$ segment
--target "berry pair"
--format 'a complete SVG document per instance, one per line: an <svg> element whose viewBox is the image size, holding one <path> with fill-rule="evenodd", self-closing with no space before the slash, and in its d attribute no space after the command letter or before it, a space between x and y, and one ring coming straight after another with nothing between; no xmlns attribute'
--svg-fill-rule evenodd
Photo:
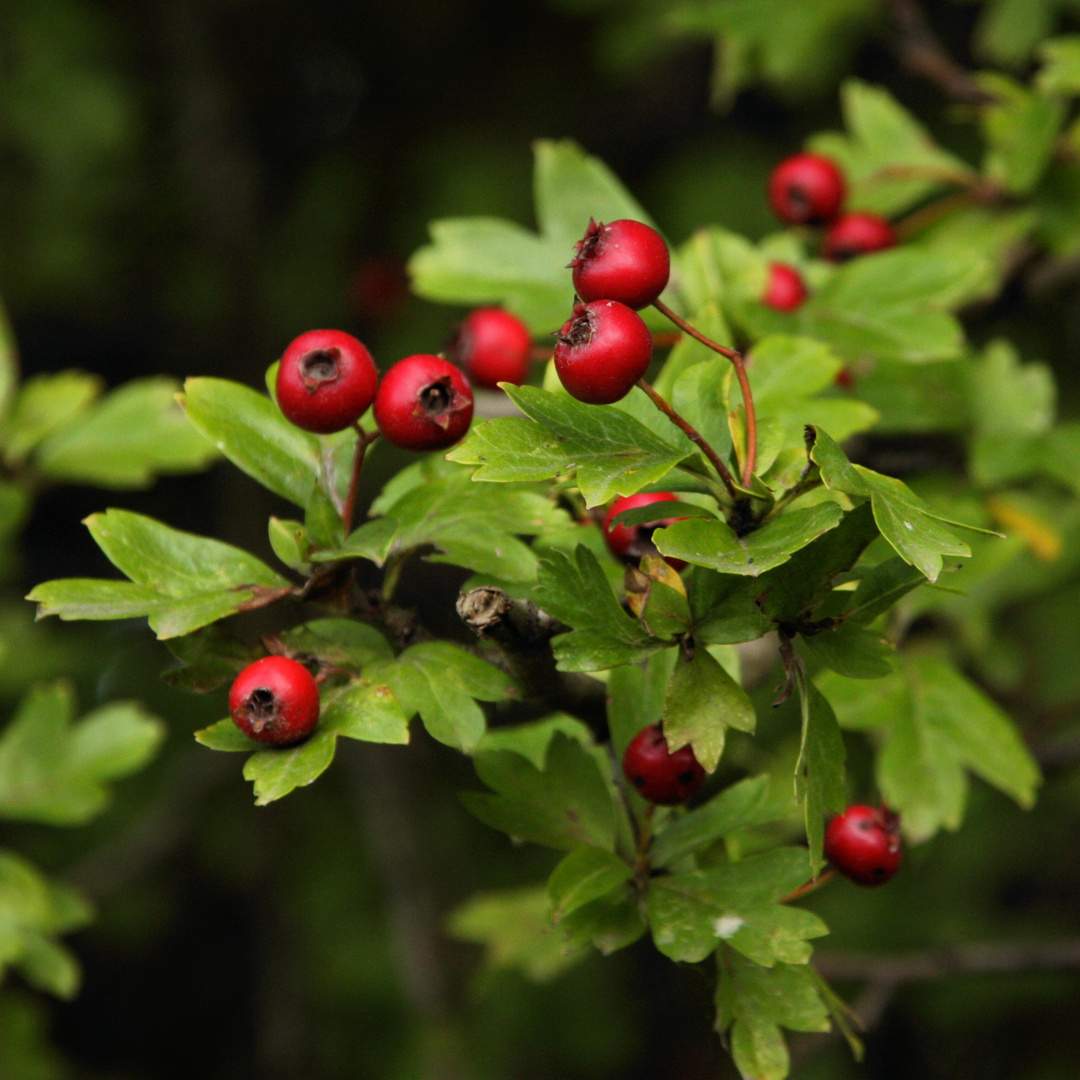
<svg viewBox="0 0 1080 1080"><path fill-rule="evenodd" d="M785 159L774 169L769 181L768 192L770 204L779 218L788 224L827 226L822 249L825 259L836 262L892 247L897 243L897 236L888 221L879 215L869 212L842 213L846 192L845 178L837 165L829 158L805 151Z"/></svg>
<svg viewBox="0 0 1080 1080"><path fill-rule="evenodd" d="M451 446L465 434L471 421L473 406L471 389L465 376L452 364L434 355L418 354L397 362L380 381L370 353L358 339L337 330L313 330L299 336L286 349L278 369L276 388L277 403L288 420L305 431L327 435L353 426L372 404L380 432L390 442L411 450L434 450Z"/></svg>

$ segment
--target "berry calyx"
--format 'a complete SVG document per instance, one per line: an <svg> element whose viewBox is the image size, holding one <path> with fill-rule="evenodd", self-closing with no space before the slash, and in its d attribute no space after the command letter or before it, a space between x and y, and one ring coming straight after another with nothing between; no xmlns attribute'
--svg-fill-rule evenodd
<svg viewBox="0 0 1080 1080"><path fill-rule="evenodd" d="M617 515L626 511L649 505L678 500L674 494L669 492L654 493L640 493L616 499L608 510L603 520L602 531L606 545L613 555L620 560L636 563L645 555L657 555L657 550L652 541L652 533L684 518L663 518L636 525L628 526L621 523L612 524ZM677 571L687 566L683 560L667 559L668 563Z"/></svg>
<svg viewBox="0 0 1080 1080"><path fill-rule="evenodd" d="M520 319L501 308L486 307L473 310L461 324L449 350L454 360L465 368L471 381L480 386L496 389L498 382L508 382L518 386L528 378L532 340L528 329Z"/></svg>
<svg viewBox="0 0 1080 1080"><path fill-rule="evenodd" d="M435 355L417 354L402 359L384 374L375 397L374 416L381 433L391 443L407 449L425 451L447 448L462 438L469 428L473 412L473 396L468 380L456 366Z"/></svg>
<svg viewBox="0 0 1080 1080"><path fill-rule="evenodd" d="M329 434L343 430L356 422L369 408L375 396L378 376L374 362L367 348L353 336L337 330L313 330L302 334L291 342L282 356L276 379L276 396L282 412L289 421L304 430L319 434Z"/></svg>
<svg viewBox="0 0 1080 1080"><path fill-rule="evenodd" d="M832 820L827 827L824 838L824 853L827 860L842 874L858 884L866 886L882 885L894 876L902 861L902 850L898 815L884 808L877 809L864 805L853 805Z"/></svg>
<svg viewBox="0 0 1080 1080"><path fill-rule="evenodd" d="M804 152L790 156L775 167L770 177L768 188L769 201L774 212L784 223L818 225L830 221L840 212L846 192L844 176L834 161L819 154Z"/></svg>
<svg viewBox="0 0 1080 1080"><path fill-rule="evenodd" d="M607 298L586 303L576 302L571 317L558 332L554 356L555 369L565 389L578 400L593 404L609 404L624 398L648 369L652 356L652 340L650 332L639 315L627 305Z"/></svg>
<svg viewBox="0 0 1080 1080"><path fill-rule="evenodd" d="M671 753L660 724L655 724L641 730L628 745L623 756L623 772L640 796L652 803L667 806L685 803L699 790L707 776L689 744Z"/></svg>
<svg viewBox="0 0 1080 1080"><path fill-rule="evenodd" d="M854 212L842 216L832 223L825 234L822 251L825 258L834 262L843 262L852 258L893 247L899 242L896 232L886 219L871 212Z"/></svg>
<svg viewBox="0 0 1080 1080"><path fill-rule="evenodd" d="M591 218L585 235L575 246L576 253L569 265L576 294L583 302L605 299L617 301L635 309L646 307L657 299L667 284L670 272L670 255L666 243L659 233L646 224L630 219L620 219L604 225Z"/></svg>
<svg viewBox="0 0 1080 1080"><path fill-rule="evenodd" d="M807 298L808 292L804 281L796 269L789 264L776 262L769 265L769 276L767 288L762 300L768 306L780 311L789 312L799 308Z"/></svg>
<svg viewBox="0 0 1080 1080"><path fill-rule="evenodd" d="M295 660L280 656L268 656L256 661L241 671L232 685L229 697L230 714L235 724L248 738L269 746L289 746L311 735L318 721L320 705L318 686L308 669Z"/></svg>

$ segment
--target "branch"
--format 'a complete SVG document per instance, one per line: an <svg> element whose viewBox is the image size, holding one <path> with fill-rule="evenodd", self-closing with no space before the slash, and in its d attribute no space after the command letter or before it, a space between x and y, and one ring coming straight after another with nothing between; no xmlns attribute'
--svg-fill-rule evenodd
<svg viewBox="0 0 1080 1080"><path fill-rule="evenodd" d="M552 708L566 711L587 722L597 734L606 737L606 692L603 683L584 674L558 671L550 642L552 637L569 629L539 609L532 601L513 599L502 589L482 585L462 594L457 601L457 612L462 619L480 638L490 640L497 646L509 671L518 682L527 698L540 699Z"/></svg>
<svg viewBox="0 0 1080 1080"><path fill-rule="evenodd" d="M949 55L940 40L931 29L917 0L886 0L899 33L898 48L900 62L908 71L933 83L946 94L958 101L975 106L989 105L997 101L997 97L982 87L973 76Z"/></svg>

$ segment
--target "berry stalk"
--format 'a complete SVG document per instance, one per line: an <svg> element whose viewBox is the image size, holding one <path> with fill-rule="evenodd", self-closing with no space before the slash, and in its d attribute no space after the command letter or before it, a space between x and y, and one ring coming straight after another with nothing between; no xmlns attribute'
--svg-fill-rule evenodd
<svg viewBox="0 0 1080 1080"><path fill-rule="evenodd" d="M378 432L373 433L369 436L357 421L352 425L357 434L351 474L345 501L342 507L341 513L346 535L351 531L358 491L360 478L368 446L378 438Z"/></svg>
<svg viewBox="0 0 1080 1080"><path fill-rule="evenodd" d="M719 344L706 336L680 317L659 298L652 303L656 308L684 332L699 342L732 362L741 389L746 416L747 451L742 473L742 486L749 487L756 467L757 437L755 408L742 354L735 350Z"/></svg>

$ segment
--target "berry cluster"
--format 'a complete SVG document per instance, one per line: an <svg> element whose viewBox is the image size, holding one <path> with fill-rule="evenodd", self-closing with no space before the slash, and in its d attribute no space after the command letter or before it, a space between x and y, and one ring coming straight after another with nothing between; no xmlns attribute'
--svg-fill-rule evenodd
<svg viewBox="0 0 1080 1080"><path fill-rule="evenodd" d="M773 169L768 186L769 202L775 214L786 224L825 227L821 250L825 259L837 263L895 246L898 237L886 218L871 212L843 210L847 191L845 178L839 167L829 158L810 152L803 152L788 157ZM805 284L795 268L785 263L772 263L763 302L776 310L791 311L799 307L808 296Z"/></svg>

